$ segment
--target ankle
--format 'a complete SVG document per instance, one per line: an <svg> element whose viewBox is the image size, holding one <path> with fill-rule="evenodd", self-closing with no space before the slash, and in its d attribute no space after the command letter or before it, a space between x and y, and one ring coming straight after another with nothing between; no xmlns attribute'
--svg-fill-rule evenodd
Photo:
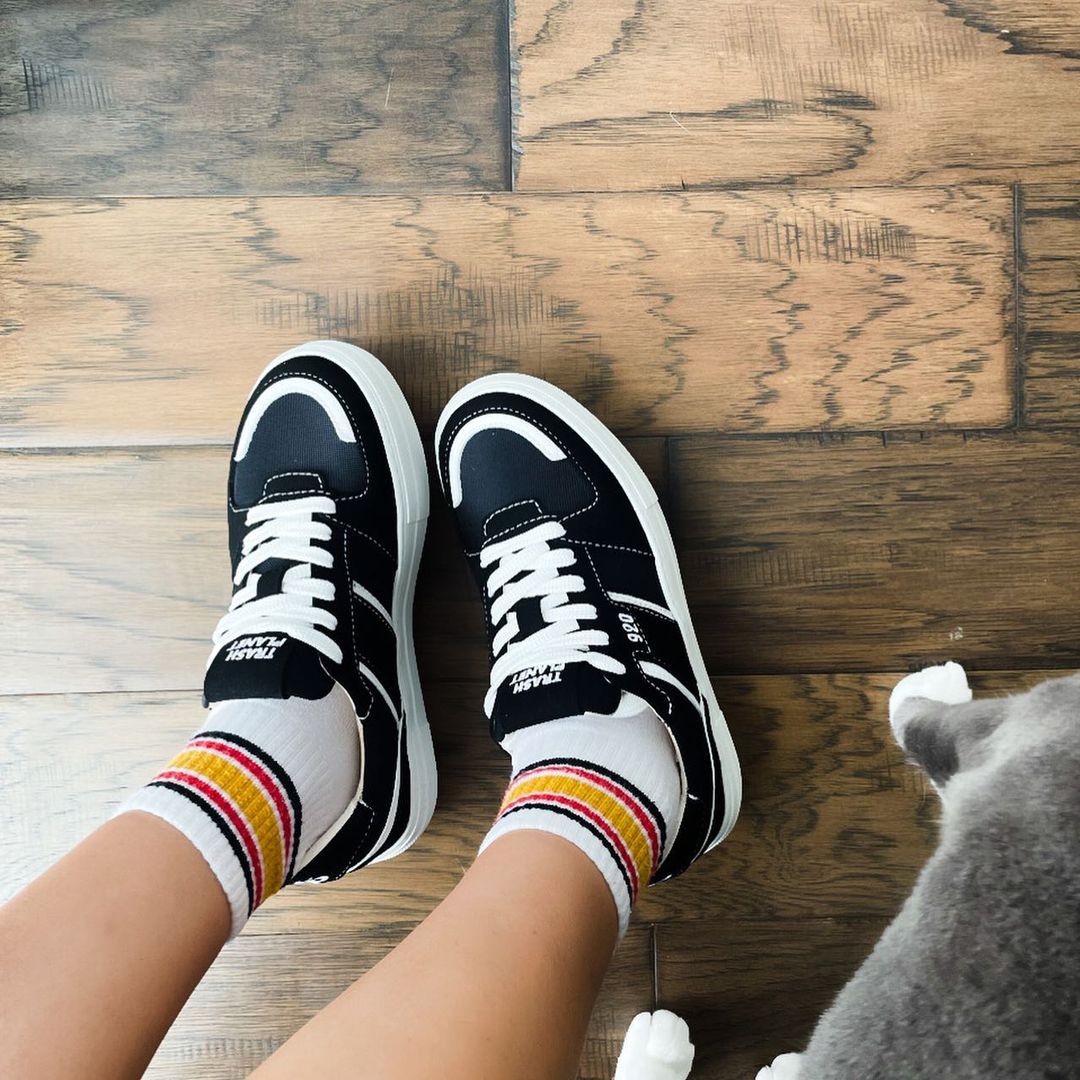
<svg viewBox="0 0 1080 1080"><path fill-rule="evenodd" d="M682 793L670 737L651 709L629 698L614 716L585 715L557 720L509 734L503 743L512 755L514 772L496 820L481 847L482 852L500 838L519 831L534 830L550 833L575 846L595 865L608 886L616 907L620 936L626 929L632 908L642 888L648 884L664 853L668 823L676 818Z"/></svg>
<svg viewBox="0 0 1080 1080"><path fill-rule="evenodd" d="M138 810L161 819L186 836L203 857L228 899L233 937L257 907L284 886L303 863L307 851L343 813L357 788L360 769L359 744L351 705L337 688L323 699L236 699L215 705L206 724L156 776L121 805L120 812Z"/></svg>

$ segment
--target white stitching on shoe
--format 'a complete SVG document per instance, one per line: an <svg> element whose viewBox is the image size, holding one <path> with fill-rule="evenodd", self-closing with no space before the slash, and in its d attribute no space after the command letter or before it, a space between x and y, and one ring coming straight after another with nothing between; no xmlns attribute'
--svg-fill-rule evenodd
<svg viewBox="0 0 1080 1080"><path fill-rule="evenodd" d="M394 560L394 556L384 545L364 531L349 523L340 520L335 522L343 528L351 531L357 535L363 537L382 551L389 559Z"/></svg>
<svg viewBox="0 0 1080 1080"><path fill-rule="evenodd" d="M648 682L664 699L666 703L667 713L670 717L672 711L672 702L670 697L664 689L651 677L643 669L640 661L631 650L630 655L642 679ZM607 600L614 605L609 592L603 584L590 552L586 549L585 554L592 568L593 574Z"/></svg>
<svg viewBox="0 0 1080 1080"><path fill-rule="evenodd" d="M562 449L566 456L571 459L593 490L593 499L588 505L570 513L560 520L567 521L573 517L591 510L598 502L599 492L589 473L559 437L542 423L527 414L506 406L494 405L478 409L462 417L448 435L444 435L442 445L449 448L456 435L464 425L476 417L500 412L517 416L529 423L534 424ZM479 551L466 553L472 557L478 555ZM448 461L442 463L447 471L449 467Z"/></svg>
<svg viewBox="0 0 1080 1080"><path fill-rule="evenodd" d="M321 481L321 476L317 472L305 471L288 471L275 474L265 480L263 487L263 498L267 497L267 487L271 481L283 477L299 477L304 476L317 478ZM322 487L290 491L280 493L292 496L303 494L327 494L326 489Z"/></svg>
<svg viewBox="0 0 1080 1080"><path fill-rule="evenodd" d="M266 381L263 389L282 379L289 378L309 378L326 387L341 403L352 424L357 443L364 461L364 486L360 492L350 495L338 495L334 497L337 502L360 498L367 493L370 486L370 468L363 439L360 434L358 424L348 404L328 381L321 377L310 373L280 372Z"/></svg>
<svg viewBox="0 0 1080 1080"><path fill-rule="evenodd" d="M631 553L654 559L656 559L652 552L626 546L612 544L596 541L580 539L568 538L569 543L585 547L603 548Z"/></svg>
<svg viewBox="0 0 1080 1080"><path fill-rule="evenodd" d="M539 506L534 499L522 499L494 511L484 520L485 538L485 543L491 542L505 536L521 527L521 522L491 535L486 535L486 528L492 518L498 514L510 509L530 503L536 505L538 516L543 516Z"/></svg>

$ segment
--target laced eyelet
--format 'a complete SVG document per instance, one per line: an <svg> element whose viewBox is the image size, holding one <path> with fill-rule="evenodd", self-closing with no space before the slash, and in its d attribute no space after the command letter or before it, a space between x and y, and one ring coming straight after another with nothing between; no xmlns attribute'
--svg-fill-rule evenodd
<svg viewBox="0 0 1080 1080"><path fill-rule="evenodd" d="M577 564L577 555L568 544L553 544L566 535L562 524L550 520L508 539L489 544L479 553L482 568L493 567L487 580L493 636L492 647L494 658L489 689L485 698L485 710L490 718L499 688L510 677L532 668L549 669L553 666L585 662L602 671L623 675L626 665L604 652L596 651L609 645L608 633L596 628L582 628L583 623L596 622L597 610L594 604L570 601L571 596L586 590L582 576L567 572ZM527 598L540 599L540 613L546 625L523 639L515 640L520 629L513 608Z"/></svg>
<svg viewBox="0 0 1080 1080"><path fill-rule="evenodd" d="M242 637L282 632L309 645L337 664L343 656L340 646L324 631L337 629L337 618L329 611L315 604L315 600L332 601L336 592L332 581L312 576L312 566L333 567L333 554L315 542L329 540L332 528L324 521L316 520L317 515L333 515L337 509L333 500L322 495L257 505L248 511L244 522L247 528L234 578L235 591L228 611L220 620L212 638L214 646L208 666L225 645ZM282 575L280 592L259 597L259 567L273 558L293 563Z"/></svg>

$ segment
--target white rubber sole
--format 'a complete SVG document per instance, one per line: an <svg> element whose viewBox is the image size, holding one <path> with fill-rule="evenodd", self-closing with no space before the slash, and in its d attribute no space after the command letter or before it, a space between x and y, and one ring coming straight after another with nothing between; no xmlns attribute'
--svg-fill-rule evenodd
<svg viewBox="0 0 1080 1080"><path fill-rule="evenodd" d="M727 837L734 826L741 808L742 780L738 756L723 714L716 699L693 627L673 541L656 493L644 472L620 440L583 406L565 392L541 379L518 373L500 373L481 377L459 390L445 406L437 426L435 442L438 457L446 418L475 397L495 393L517 394L557 414L589 442L617 478L631 502L657 560L658 574L667 604L679 624L695 676L709 707L711 733L717 749L725 798L725 811L717 837L704 850L709 851ZM441 459L438 463L441 480Z"/></svg>
<svg viewBox="0 0 1080 1080"><path fill-rule="evenodd" d="M281 354L264 369L255 386L278 364L297 357L317 356L335 363L351 377L372 407L386 452L398 507L398 566L394 586L391 612L397 647L397 672L406 727L405 735L410 769L410 818L401 838L370 862L381 862L405 851L424 833L433 815L437 798L437 771L431 736L422 695L413 639L413 607L416 581L429 510L428 474L422 440L403 392L385 366L369 352L343 342L322 340L305 343ZM335 837L359 804L360 788L338 820L305 852L303 865L309 864ZM386 841L398 810L402 772L398 769L392 806L382 833L370 850L377 850Z"/></svg>

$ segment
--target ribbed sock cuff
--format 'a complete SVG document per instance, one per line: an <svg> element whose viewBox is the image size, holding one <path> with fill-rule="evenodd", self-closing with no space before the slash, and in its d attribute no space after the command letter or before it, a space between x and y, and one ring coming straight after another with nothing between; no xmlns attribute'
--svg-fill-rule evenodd
<svg viewBox="0 0 1080 1080"><path fill-rule="evenodd" d="M202 729L145 787L132 795L119 810L135 809L154 814L184 834L202 854L224 890L232 912L232 935L237 934L253 911L287 882L295 863L302 820L300 797L294 782L277 760L255 743L233 731Z"/></svg>
<svg viewBox="0 0 1080 1080"><path fill-rule="evenodd" d="M642 887L646 886L663 850L664 835L661 816L649 798L618 774L582 760L550 760L538 762L518 773L511 781L496 820L479 850L484 851L497 837L522 829L538 829L568 839L594 862L611 890L617 910L620 936L625 933L632 907Z"/></svg>

